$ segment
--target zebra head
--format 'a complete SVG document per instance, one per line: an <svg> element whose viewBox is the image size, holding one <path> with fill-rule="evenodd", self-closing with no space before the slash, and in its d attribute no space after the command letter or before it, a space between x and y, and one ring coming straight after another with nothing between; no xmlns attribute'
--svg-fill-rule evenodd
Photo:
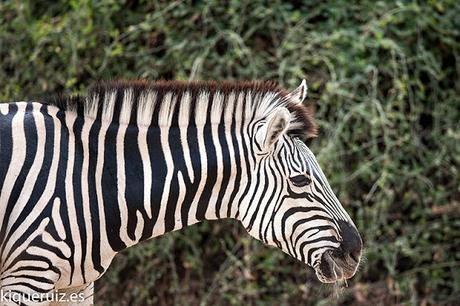
<svg viewBox="0 0 460 306"><path fill-rule="evenodd" d="M288 254L314 268L320 282L330 283L351 278L356 272L361 256L362 240L353 222L332 190L314 155L303 141L293 131L299 128L293 113L288 105L302 107L307 88L304 80L299 87L284 98L289 100L287 104L279 104L263 118L254 123L251 142L254 154L251 183L252 188L251 199L240 219L247 230L252 236L270 245L276 246Z"/></svg>

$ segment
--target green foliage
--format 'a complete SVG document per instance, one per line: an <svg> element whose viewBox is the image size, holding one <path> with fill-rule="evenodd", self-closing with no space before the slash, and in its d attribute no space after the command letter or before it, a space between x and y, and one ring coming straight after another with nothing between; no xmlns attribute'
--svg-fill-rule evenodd
<svg viewBox="0 0 460 306"><path fill-rule="evenodd" d="M358 4L347 1L199 1L75 1L0 1L0 101L36 99L44 94L60 91L77 94L97 79L138 77L154 79L273 79L292 89L305 77L310 87L309 100L317 105L317 115L321 128L321 136L311 145L333 187L363 235L367 258L357 276L349 282L348 289L319 284L311 270L277 250L269 248L249 238L237 223L229 221L203 223L125 251L116 258L108 273L97 283L96 300L99 305L243 305L287 305L454 304L460 297L460 145L459 114L460 100L460 1L362 1Z"/></svg>

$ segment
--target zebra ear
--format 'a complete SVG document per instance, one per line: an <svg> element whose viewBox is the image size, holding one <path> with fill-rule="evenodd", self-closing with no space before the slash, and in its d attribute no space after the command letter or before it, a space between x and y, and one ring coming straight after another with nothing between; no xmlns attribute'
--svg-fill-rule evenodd
<svg viewBox="0 0 460 306"><path fill-rule="evenodd" d="M308 87L306 83L305 79L303 79L300 85L294 90L290 93L288 94L287 98L291 101L297 104L301 104L305 99L307 95Z"/></svg>
<svg viewBox="0 0 460 306"><path fill-rule="evenodd" d="M286 108L282 107L274 111L267 119L267 121L259 130L256 137L258 142L266 151L270 150L272 146L280 137L288 129L290 121L290 112Z"/></svg>

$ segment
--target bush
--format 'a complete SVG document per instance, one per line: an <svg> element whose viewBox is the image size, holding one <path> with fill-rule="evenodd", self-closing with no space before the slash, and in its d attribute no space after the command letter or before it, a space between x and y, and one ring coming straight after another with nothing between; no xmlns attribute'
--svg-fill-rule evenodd
<svg viewBox="0 0 460 306"><path fill-rule="evenodd" d="M0 101L36 100L45 94L54 92L81 93L97 79L119 78L180 79L273 79L291 89L305 77L309 85L309 103L315 103L322 134L311 146L331 183L363 235L367 258L357 276L343 289L320 284L311 270L277 250L268 248L248 237L240 225L230 221L206 222L122 252L96 286L96 302L101 305L213 305L297 305L446 304L454 305L460 297L460 174L459 117L460 101L460 1L362 1L358 4L345 1L218 1L76 1L9 1L0 2Z"/></svg>

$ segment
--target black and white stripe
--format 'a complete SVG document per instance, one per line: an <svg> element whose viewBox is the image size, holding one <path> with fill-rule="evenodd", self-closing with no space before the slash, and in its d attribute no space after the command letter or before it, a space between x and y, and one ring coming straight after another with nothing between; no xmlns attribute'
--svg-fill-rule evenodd
<svg viewBox="0 0 460 306"><path fill-rule="evenodd" d="M95 87L86 98L60 100L53 103L21 102L0 104L0 285L1 289L24 293L74 290L79 288L87 293L87 304L92 302L91 284L105 272L116 253L141 241L208 219L233 218L240 219L250 234L268 244L275 245L287 253L312 266L318 265L323 252L339 247L342 240L338 220L353 224L333 193L312 153L298 137L314 134L314 123L301 120L305 111L300 104L306 92L304 83L293 93L287 94L271 83L232 84L206 83L191 84L126 82L103 84ZM312 184L300 188L292 185L290 178L297 174L308 176Z"/></svg>

